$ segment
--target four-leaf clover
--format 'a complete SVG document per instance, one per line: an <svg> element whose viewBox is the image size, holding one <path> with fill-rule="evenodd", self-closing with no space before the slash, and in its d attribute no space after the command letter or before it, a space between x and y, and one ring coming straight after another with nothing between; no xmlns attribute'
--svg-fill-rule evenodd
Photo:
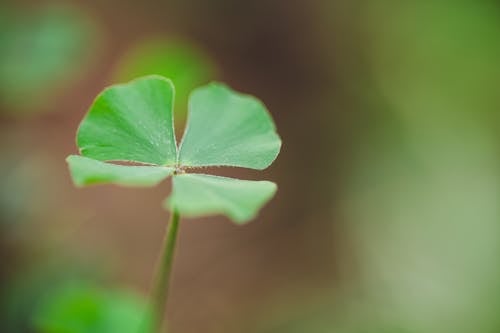
<svg viewBox="0 0 500 333"><path fill-rule="evenodd" d="M174 87L170 80L160 76L152 75L107 88L97 97L78 129L77 142L81 155L70 155L67 160L74 183L78 186L109 183L126 186L154 186L169 176L173 176L173 191L164 203L168 209L177 211L180 215L193 217L214 214L224 214L237 223L244 223L252 219L258 211L275 193L277 185L268 181L252 181L188 172L192 169L213 166L230 166L262 170L272 163L280 151L281 142L270 114L259 100L251 96L238 93L218 82L193 90L189 99L187 126L180 144L176 143L173 119Z"/></svg>

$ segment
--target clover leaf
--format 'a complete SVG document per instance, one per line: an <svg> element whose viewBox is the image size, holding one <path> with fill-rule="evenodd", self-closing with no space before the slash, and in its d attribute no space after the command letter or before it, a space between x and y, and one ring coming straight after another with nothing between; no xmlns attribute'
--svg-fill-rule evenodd
<svg viewBox="0 0 500 333"><path fill-rule="evenodd" d="M190 95L187 125L179 147L176 143L173 118L174 86L170 80L160 76L153 75L136 79L128 83L111 86L103 91L95 100L78 129L77 142L81 155L72 155L67 158L73 180L77 186L110 183L126 186L153 186L169 176L173 176L173 191L165 206L181 215L194 217L212 214L224 214L237 223L245 223L254 217L258 211L276 192L276 184L266 181L246 181L237 179L186 173L194 168L213 166L231 166L262 170L270 165L279 153L281 142L270 114L259 100L251 96L238 93L219 83L212 83L194 90Z"/></svg>

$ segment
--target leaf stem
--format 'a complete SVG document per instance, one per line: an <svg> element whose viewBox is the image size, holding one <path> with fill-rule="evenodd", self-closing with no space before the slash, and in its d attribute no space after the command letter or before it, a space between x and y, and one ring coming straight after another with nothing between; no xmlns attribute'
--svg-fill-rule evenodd
<svg viewBox="0 0 500 333"><path fill-rule="evenodd" d="M153 328L152 332L156 332L160 333L162 328L168 296L169 286L172 267L179 224L180 216L177 210L174 209L171 215L170 221L168 225L163 244L163 248L160 260L158 264L158 269L154 287L152 294L153 320Z"/></svg>

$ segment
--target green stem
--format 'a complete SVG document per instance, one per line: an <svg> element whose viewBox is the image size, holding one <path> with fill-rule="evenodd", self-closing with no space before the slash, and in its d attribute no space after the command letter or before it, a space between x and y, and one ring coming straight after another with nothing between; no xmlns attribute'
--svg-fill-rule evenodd
<svg viewBox="0 0 500 333"><path fill-rule="evenodd" d="M163 244L163 251L158 266L158 270L152 295L153 317L153 332L161 332L168 296L170 278L175 249L180 217L177 211L173 210Z"/></svg>

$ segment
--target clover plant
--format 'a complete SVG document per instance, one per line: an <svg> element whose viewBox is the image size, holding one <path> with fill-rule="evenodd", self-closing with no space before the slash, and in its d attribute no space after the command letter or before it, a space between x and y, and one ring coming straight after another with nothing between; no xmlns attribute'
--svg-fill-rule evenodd
<svg viewBox="0 0 500 333"><path fill-rule="evenodd" d="M238 93L223 84L213 83L194 90L189 97L187 124L180 144L176 143L173 120L174 86L170 80L160 76L153 75L139 78L128 83L111 86L98 95L78 129L77 142L81 155L70 155L67 160L74 183L78 186L109 183L125 186L154 186L171 175L173 180L172 194L164 202L164 207L171 211L171 219L167 232L152 301L157 322L156 329L160 328L168 291L168 287L180 216L195 217L217 214L224 214L237 224L243 224L255 217L258 211L276 192L277 186L273 182L243 180L191 172L199 168L217 166L240 167L261 170L269 166L278 155L281 145L273 120L263 104L254 97Z"/></svg>

